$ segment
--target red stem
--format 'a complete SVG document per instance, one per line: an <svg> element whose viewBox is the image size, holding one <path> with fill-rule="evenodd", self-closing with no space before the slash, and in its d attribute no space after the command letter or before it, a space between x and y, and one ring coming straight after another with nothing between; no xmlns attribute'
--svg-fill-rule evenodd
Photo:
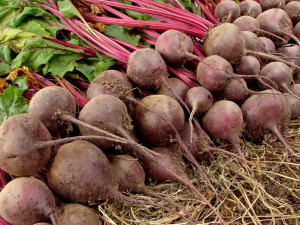
<svg viewBox="0 0 300 225"><path fill-rule="evenodd" d="M97 0L98 1L92 0L85 0L87 1L97 5L97 3L101 2L102 4L106 4L112 6L121 8L131 10L152 16L156 17L157 16L162 16L162 17L171 19L174 21L182 22L182 23L191 25L196 26L200 29L203 29L207 31L209 27L211 27L214 25L212 23L199 16L199 18L195 14L191 14L194 16L190 16L190 12L167 5L159 3L160 4L156 4L157 2L153 1L152 0L150 4L149 1L137 0L139 1L133 0L128 0L144 6L146 6L149 8L145 8L133 5L124 4L117 1Z"/></svg>
<svg viewBox="0 0 300 225"><path fill-rule="evenodd" d="M159 31L165 31L170 29L174 29L202 38L204 38L207 32L198 29L193 26L189 25L184 25L172 24L165 22L146 21L126 19L112 18L107 18L96 16L85 14L83 14L84 18L92 22L97 23L101 23L106 24L123 26L130 27L135 27L151 29Z"/></svg>
<svg viewBox="0 0 300 225"><path fill-rule="evenodd" d="M215 24L221 23L213 16L213 15L205 6L202 2L199 1L201 0L195 0L195 1L200 7L200 8L203 12L209 21Z"/></svg>

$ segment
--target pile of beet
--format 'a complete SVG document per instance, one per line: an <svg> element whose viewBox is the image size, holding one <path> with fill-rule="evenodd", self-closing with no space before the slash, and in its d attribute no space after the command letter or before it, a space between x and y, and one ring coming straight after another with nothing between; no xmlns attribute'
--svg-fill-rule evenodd
<svg viewBox="0 0 300 225"><path fill-rule="evenodd" d="M300 126L299 120L300 112L300 1L259 1L246 0L238 4L234 1L220 1L211 9L220 23L209 29L204 39L172 29L162 32L153 40L148 42L154 44L150 47L131 47L132 52L120 54L127 60L98 75L86 88L80 87L87 103L82 107L77 104L76 99L66 87L53 86L45 87L36 92L29 101L28 113L15 115L3 122L0 127L0 176L8 183L0 188L0 224L24 225L41 224L63 225L92 224L151 224L151 217L160 216L156 224L168 224L179 223L194 224L211 223L222 224L265 223L277 221L288 224L296 223L299 218L297 207L300 198L299 185L299 168L300 148L299 144ZM176 69L190 78L189 82L176 76ZM204 57L194 51L199 45ZM282 175L277 170L282 167L286 173ZM115 4L102 0L100 4ZM279 191L275 188L286 189L286 192ZM281 210L284 205L287 211Z"/></svg>

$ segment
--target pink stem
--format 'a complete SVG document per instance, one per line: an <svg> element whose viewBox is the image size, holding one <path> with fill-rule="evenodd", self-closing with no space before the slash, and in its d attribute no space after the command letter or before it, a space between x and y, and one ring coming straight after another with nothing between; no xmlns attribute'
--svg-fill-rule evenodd
<svg viewBox="0 0 300 225"><path fill-rule="evenodd" d="M184 10L178 9L174 7L170 6L169 5L165 11L165 7L158 7L155 1L151 1L151 4L146 1L138 0L140 1L132 0L129 1L134 2L141 5L149 7L150 8L145 8L113 1L101 0L85 0L87 1L96 4L100 2L103 4L106 4L112 6L126 9L131 10L142 13L152 16L156 17L157 16L161 16L165 18L173 19L174 21L178 21L184 23L196 26L201 29L202 27L206 30L210 27L214 25L210 23L210 22L201 17L196 17L194 13L192 18L188 12ZM168 6L164 4L160 5L166 6ZM173 12L175 9L176 13Z"/></svg>
<svg viewBox="0 0 300 225"><path fill-rule="evenodd" d="M0 216L0 225L12 225L6 221Z"/></svg>
<svg viewBox="0 0 300 225"><path fill-rule="evenodd" d="M114 25L117 25L129 27L135 27L146 28L155 30L160 31L165 31L170 29L174 29L202 38L204 38L207 32L198 29L193 26L188 25L184 25L172 24L165 22L146 21L134 20L130 20L115 18L107 18L85 14L83 14L84 18L92 22L99 23Z"/></svg>
<svg viewBox="0 0 300 225"><path fill-rule="evenodd" d="M200 7L200 8L203 12L209 21L215 24L221 23L212 15L212 14L205 6L203 3L198 0L195 0L195 1Z"/></svg>
<svg viewBox="0 0 300 225"><path fill-rule="evenodd" d="M0 167L0 189L4 187L7 183L6 179L5 178L5 173Z"/></svg>
<svg viewBox="0 0 300 225"><path fill-rule="evenodd" d="M30 72L38 82L45 86L55 86L55 84L54 84L45 78L38 74L32 71L30 71Z"/></svg>
<svg viewBox="0 0 300 225"><path fill-rule="evenodd" d="M168 70L170 71L183 81L183 82L191 88L196 86L193 82L188 79L182 72L175 69L173 67L167 66Z"/></svg>
<svg viewBox="0 0 300 225"><path fill-rule="evenodd" d="M44 39L49 40L56 43L63 45L67 47L78 49L82 49L82 50L86 51L86 56L91 57L97 57L96 52L95 54L95 50L82 46L69 43L56 39L47 37L43 37Z"/></svg>
<svg viewBox="0 0 300 225"><path fill-rule="evenodd" d="M139 4L143 3L143 5L147 5L148 7L152 8L156 7L156 9L165 9L166 11L167 12L174 13L175 17L177 15L181 15L182 17L187 18L191 21L191 24L195 23L202 27L206 27L208 28L213 26L213 24L209 21L202 17L194 14L184 9L180 9L172 6L157 2L153 1L143 0L128 0Z"/></svg>
<svg viewBox="0 0 300 225"><path fill-rule="evenodd" d="M80 105L79 106L83 107L87 104L89 100L84 97L84 96L74 89L72 85L64 78L61 78L61 80L66 87L71 93L75 98L76 102Z"/></svg>

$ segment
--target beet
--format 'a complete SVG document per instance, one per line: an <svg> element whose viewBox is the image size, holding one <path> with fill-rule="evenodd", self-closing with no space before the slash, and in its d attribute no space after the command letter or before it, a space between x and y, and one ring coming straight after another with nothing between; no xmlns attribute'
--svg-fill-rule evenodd
<svg viewBox="0 0 300 225"><path fill-rule="evenodd" d="M58 225L55 213L56 208L55 203L55 199L53 194L49 188L41 181L35 178L27 177L21 177L12 180L6 185L0 193L0 215L7 221L13 225L31 225L39 222L46 221L50 218L53 225Z"/></svg>
<svg viewBox="0 0 300 225"><path fill-rule="evenodd" d="M256 18L262 11L261 5L257 2L252 0L246 0L242 2L241 1L239 5L240 9L240 15L243 16L250 16Z"/></svg>
<svg viewBox="0 0 300 225"><path fill-rule="evenodd" d="M164 85L161 86L159 90L158 90L156 94L161 95L166 95L175 99L176 99L176 95L175 97L172 93L173 92L174 93L182 99L184 99L186 95L186 94L190 88L181 80L179 78L171 77L173 78L169 78L167 81L170 86L172 90L172 92L171 91L170 93L170 89Z"/></svg>
<svg viewBox="0 0 300 225"><path fill-rule="evenodd" d="M283 133L287 130L288 126L291 116L291 111L286 100L284 96L278 92L273 90L266 90L259 93L253 95L245 101L241 107L243 114L244 120L246 124L244 135L248 138L254 141L258 141L262 139L266 133L270 132L274 133L281 143L286 147L287 151L293 155L297 155L295 153L286 142L283 137L281 133Z"/></svg>
<svg viewBox="0 0 300 225"><path fill-rule="evenodd" d="M239 62L237 63L236 67L238 74L253 75L259 75L260 71L260 65L259 61L256 57L248 55L247 56L243 56Z"/></svg>
<svg viewBox="0 0 300 225"><path fill-rule="evenodd" d="M42 167L46 166L50 158L51 154L51 147L37 148L36 149L35 145L44 141L51 141L51 136L49 132L42 122L38 120L35 116L26 114L18 114L11 117L2 123L0 129L0 168L9 173L16 176L29 176L34 174L41 170Z"/></svg>
<svg viewBox="0 0 300 225"><path fill-rule="evenodd" d="M236 79L231 79L229 83L223 89L218 92L217 93L218 97L222 99L229 100L238 103L240 103L244 101L249 97L250 93L254 93L252 91L248 89L246 81L242 78L234 78Z"/></svg>
<svg viewBox="0 0 300 225"><path fill-rule="evenodd" d="M204 87L211 91L218 91L224 88L228 83L231 78L229 74L233 74L233 70L231 64L226 60L220 56L216 55L212 55L210 56L205 58L198 64L196 73L198 82Z"/></svg>
<svg viewBox="0 0 300 225"><path fill-rule="evenodd" d="M298 45L285 45L278 48L277 47L277 52L282 54L288 58L285 59L295 64L296 65L300 66L300 46ZM294 75L298 73L300 70L298 69L293 69L293 73Z"/></svg>
<svg viewBox="0 0 300 225"><path fill-rule="evenodd" d="M119 191L124 192L129 192L142 194L154 197L166 202L176 207L184 212L187 216L191 217L191 214L185 210L185 208L178 204L156 193L151 189L145 185L146 174L140 163L139 163L137 159L132 157L128 155L114 155L109 157L110 163L112 169L113 179L114 182L117 186ZM163 209L174 213L184 219L188 221L189 223L196 224L196 222L194 222L177 212L175 212L169 208L156 204Z"/></svg>
<svg viewBox="0 0 300 225"><path fill-rule="evenodd" d="M245 48L245 39L242 33L236 25L229 23L223 23L208 31L206 38L204 42L204 51L207 56L218 55L222 57L232 64L234 64L239 61L241 57L245 54L249 54L265 58L283 62L290 66L294 66L300 69L300 67L278 57L260 52L249 50ZM287 32L280 31L279 33L287 34ZM279 29L275 24L273 27ZM261 27L263 26L260 24L261 29L266 29ZM286 14L282 9L281 11ZM257 17L259 17L263 14L261 14ZM264 19L264 16L260 17ZM291 33L289 36L293 36ZM274 13L273 11L269 14ZM283 23L284 18L281 22ZM267 32L272 32L271 30ZM275 35L270 35L273 37ZM267 13L267 17L269 16ZM280 16L276 16L281 18ZM289 20L289 18L286 19Z"/></svg>
<svg viewBox="0 0 300 225"><path fill-rule="evenodd" d="M241 110L239 106L235 103L231 101L226 100L222 100L215 103L202 118L202 123L204 128L213 138L218 139L223 139L227 140L231 142L235 151L242 155L241 149L239 141L239 137L243 129L243 115Z"/></svg>
<svg viewBox="0 0 300 225"><path fill-rule="evenodd" d="M193 52L193 44L192 39L185 34L179 31L175 30L168 30L164 32L157 38L155 45L155 50L158 51L165 61L168 64L175 67L179 67L181 66L188 60L196 57L192 54Z"/></svg>
<svg viewBox="0 0 300 225"><path fill-rule="evenodd" d="M121 73L120 71L114 70L108 70L100 74L93 80L89 86L86 94L88 99L92 99L92 98L102 94L107 94L112 95L118 98L126 94L132 95L133 94L129 91L133 88L131 83L125 74Z"/></svg>
<svg viewBox="0 0 300 225"><path fill-rule="evenodd" d="M293 24L297 24L300 20L300 2L296 1L293 1L285 5L283 9L284 9L284 10L289 16L293 23Z"/></svg>
<svg viewBox="0 0 300 225"><path fill-rule="evenodd" d="M276 52L276 48L274 43L270 38L264 37L258 37L258 46L261 52L270 53L268 54L274 53Z"/></svg>
<svg viewBox="0 0 300 225"><path fill-rule="evenodd" d="M89 101L82 109L79 114L78 119L83 122L111 133L129 140L133 141L137 140L133 128L132 120L127 111L127 107L121 100L116 97L112 95L98 95ZM101 148L101 149L106 150L112 148L119 148L120 144L117 142L104 140L95 140L92 142ZM99 133L87 127L79 125L80 133L85 136L92 135L96 135Z"/></svg>
<svg viewBox="0 0 300 225"><path fill-rule="evenodd" d="M76 203L93 203L107 198L122 199L120 194L113 186L111 169L108 160L102 151L96 146L89 142L80 140L74 142L62 145L58 150L57 155L55 156L51 166L47 173L47 178L51 189L63 199Z"/></svg>
<svg viewBox="0 0 300 225"><path fill-rule="evenodd" d="M262 13L256 18L259 23L261 29L272 33L281 37L286 41L288 42L293 34L293 27L292 22L287 13L283 10L279 8L272 8ZM275 42L275 44L283 44L283 42L277 38L275 38L272 36L267 36Z"/></svg>
<svg viewBox="0 0 300 225"><path fill-rule="evenodd" d="M198 86L199 87L194 87L190 89L187 93L185 97L185 101L189 107L192 111L192 113L190 114L199 113L204 113L212 106L213 102L213 97L209 90L204 87Z"/></svg>
<svg viewBox="0 0 300 225"><path fill-rule="evenodd" d="M259 2L263 10L264 11L265 11L272 8L283 8L285 4L285 0L260 0L260 2Z"/></svg>
<svg viewBox="0 0 300 225"><path fill-rule="evenodd" d="M204 43L204 51L207 56L218 55L229 61L231 63L235 63L243 56L245 47L245 41L243 36L241 32L238 27L233 24L229 23L224 23L209 30L206 36L206 39ZM234 51L228 50L230 49L234 49Z"/></svg>
<svg viewBox="0 0 300 225"><path fill-rule="evenodd" d="M244 35L245 43L245 49L251 50L254 51L258 51L259 47L258 46L258 38L256 34L250 31L242 31L243 37Z"/></svg>
<svg viewBox="0 0 300 225"><path fill-rule="evenodd" d="M284 95L291 110L291 119L297 119L300 115L300 99L295 98L294 96L287 93ZM296 84L291 87L291 91L296 94L296 95L300 97L300 84Z"/></svg>
<svg viewBox="0 0 300 225"><path fill-rule="evenodd" d="M260 74L261 76L265 76L269 78L278 86L280 92L281 91L288 91L290 94L290 88L293 82L292 69L291 71L290 67L283 63L279 62L271 62L266 65L261 69ZM267 88L262 85L260 85L261 88L265 88L266 89ZM268 83L271 85L273 85L267 81L265 82Z"/></svg>
<svg viewBox="0 0 300 225"><path fill-rule="evenodd" d="M164 146L172 142L175 134L172 126L159 115L149 111L149 110L142 105L138 104L136 108L136 126L144 140L150 144L158 146ZM182 108L178 102L174 99L168 96L162 95L149 95L141 100L141 103L165 116L168 120L175 128L179 132L183 128L184 122L184 112Z"/></svg>
<svg viewBox="0 0 300 225"><path fill-rule="evenodd" d="M180 133L181 139L182 137L183 142L187 147L187 148L195 158L197 160L203 160L203 158L208 156L208 148L209 144L207 139L204 133L198 129L193 129L191 135L191 127L189 123L187 122L185 122L184 126ZM192 138L192 142L191 140Z"/></svg>
<svg viewBox="0 0 300 225"><path fill-rule="evenodd" d="M299 40L300 38L300 22L299 22L295 25L294 29L295 35Z"/></svg>
<svg viewBox="0 0 300 225"><path fill-rule="evenodd" d="M226 224L220 215L214 208L206 199L193 185L190 181L185 171L184 164L181 160L181 156L172 149L168 147L156 147L151 150L161 155L154 157L158 158L165 164L174 172L179 174L182 179L180 181L183 183L196 193L212 210L217 216L222 224L224 225ZM143 165L147 175L156 180L162 182L169 180L170 181L179 181L178 178L171 173L165 170L162 170L162 167L156 161L152 160L153 161L146 160L142 158Z"/></svg>
<svg viewBox="0 0 300 225"><path fill-rule="evenodd" d="M69 203L71 204L66 204L60 207L57 213L57 214L59 225L84 225L82 224L91 225L100 225L102 224L99 219L97 213L88 207L85 206L77 203Z"/></svg>
<svg viewBox="0 0 300 225"><path fill-rule="evenodd" d="M136 85L140 88L145 89L158 90L160 87L162 82L166 80L167 72L167 68L165 63L162 57L158 52L153 49L147 48L143 48L145 49L140 49L133 52L130 56L127 63L128 67L127 68L127 75L130 80Z"/></svg>
<svg viewBox="0 0 300 225"><path fill-rule="evenodd" d="M190 108L191 112L190 114L189 121L191 129L191 139L192 137L193 129L193 125L192 121L196 113L200 113L198 114L204 113L212 106L213 102L213 97L209 90L204 87L198 86L199 87L194 87L189 90L186 95L185 99L186 105ZM199 127L200 125L196 119L195 121L197 126Z"/></svg>
<svg viewBox="0 0 300 225"><path fill-rule="evenodd" d="M214 12L214 16L219 20L224 23L225 22L232 22L237 18L240 16L240 8L238 4L234 1L223 1L218 4L217 5Z"/></svg>
<svg viewBox="0 0 300 225"><path fill-rule="evenodd" d="M250 16L242 16L233 21L233 24L237 26L240 30L241 31L247 31L254 32L260 29L260 27L258 21L254 18Z"/></svg>
<svg viewBox="0 0 300 225"><path fill-rule="evenodd" d="M137 204L143 204L156 205L150 202L146 202L135 200L124 195L115 189L112 178L112 171L107 158L99 148L93 144L86 141L76 141L60 147L47 174L48 181L51 189L61 197L69 201L77 203L93 203L105 199L121 200ZM161 161L161 156L153 158L149 156L145 157L147 152L145 152L144 157L149 160L156 163L162 167L164 171L167 171L195 192L200 198L204 200L224 224L225 224L220 215L216 212L214 208L205 198L193 185L190 181L177 175L174 170Z"/></svg>
<svg viewBox="0 0 300 225"><path fill-rule="evenodd" d="M76 108L76 103L74 97L65 89L61 87L55 86L49 86L39 90L30 100L28 109L28 113L37 117L46 127L49 131L52 136L58 136L65 131L71 131L72 127L70 123L57 123L54 115L58 110L62 110L70 115L75 116Z"/></svg>
<svg viewBox="0 0 300 225"><path fill-rule="evenodd" d="M157 147L150 149L153 151L160 154L160 159L169 167L186 180L189 180L187 175L185 171L186 170L183 163L181 155L178 155L177 151L176 150L169 147ZM178 182L179 180L172 174L166 171L159 165L155 162L147 160L142 159L142 163L146 173L150 177L156 181L160 182L171 181Z"/></svg>

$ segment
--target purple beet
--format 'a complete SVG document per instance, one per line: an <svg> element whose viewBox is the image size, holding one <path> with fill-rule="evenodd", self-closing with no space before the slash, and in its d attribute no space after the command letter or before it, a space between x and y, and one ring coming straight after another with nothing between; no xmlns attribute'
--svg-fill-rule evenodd
<svg viewBox="0 0 300 225"><path fill-rule="evenodd" d="M199 87L194 87L190 89L187 93L185 98L185 102L190 109L191 111L189 119L189 123L191 128L191 133L193 133L193 126L192 122L195 114L201 114L207 112L212 105L213 103L213 97L210 91L204 87L198 86ZM198 127L198 122L197 125Z"/></svg>
<svg viewBox="0 0 300 225"><path fill-rule="evenodd" d="M245 49L251 50L253 51L257 51L259 50L258 43L258 38L256 34L250 31L242 31L243 37L244 35L245 43Z"/></svg>
<svg viewBox="0 0 300 225"><path fill-rule="evenodd" d="M239 106L235 103L231 101L226 100L222 100L215 103L202 118L202 123L204 128L208 133L210 135L215 139L224 139L229 141L233 145L233 149L239 153L242 156L241 148L239 138L242 132L243 128L243 115L241 110Z"/></svg>
<svg viewBox="0 0 300 225"><path fill-rule="evenodd" d="M175 136L175 131L166 120L159 115L152 112L142 105L137 105L136 110L136 114L135 118L136 120L136 126L144 140L150 144L158 146L164 146L172 142ZM149 95L141 100L141 104L142 103L153 110L165 116L168 120L175 128L179 132L183 128L184 122L184 112L182 108L178 102L174 99L168 96L164 95Z"/></svg>
<svg viewBox="0 0 300 225"><path fill-rule="evenodd" d="M293 1L285 5L283 9L286 11L293 23L293 24L297 24L300 20L300 2L298 1Z"/></svg>
<svg viewBox="0 0 300 225"><path fill-rule="evenodd" d="M67 131L71 131L72 127L70 123L57 123L56 119L55 114L58 110L64 111L70 115L75 116L76 110L76 103L74 97L65 89L61 87L55 86L48 86L40 90L31 98L28 109L28 113L37 117L46 127L49 131L51 135L56 136L60 136L61 132L63 134Z"/></svg>
<svg viewBox="0 0 300 225"><path fill-rule="evenodd" d="M233 21L233 24L237 26L241 31L248 31L253 32L260 29L260 27L258 21L254 18L250 16L242 16Z"/></svg>
<svg viewBox="0 0 300 225"><path fill-rule="evenodd" d="M291 111L291 119L297 119L300 115L300 99L295 98L294 96L287 93L284 95L286 99L288 104L289 104ZM296 94L296 95L300 97L300 84L296 84L291 87L291 91Z"/></svg>
<svg viewBox="0 0 300 225"><path fill-rule="evenodd" d="M193 52L193 44L192 39L185 34L179 31L175 30L168 30L164 32L157 38L155 45L155 50L158 51L165 61L168 64L175 67L179 67L183 65L184 63L190 59L196 57L192 54Z"/></svg>
<svg viewBox="0 0 300 225"><path fill-rule="evenodd" d="M276 84L279 89L279 91L286 91L290 93L292 93L291 92L290 88L293 82L293 77L291 68L285 64L280 62L271 62L266 65L261 69L260 74L262 76L268 77L269 78ZM265 89L267 88L262 85L260 85L260 87ZM265 81L270 85L272 85L269 81Z"/></svg>
<svg viewBox="0 0 300 225"><path fill-rule="evenodd" d="M190 88L181 80L179 78L171 77L173 78L169 78L167 81L170 86L172 90L172 93L169 89L169 88L164 85L161 86L159 90L158 90L156 94L161 95L166 95L175 99L178 99L174 96L173 92L174 93L182 99L184 99L186 95L186 94Z"/></svg>
<svg viewBox="0 0 300 225"><path fill-rule="evenodd" d="M264 11L265 11L272 8L283 8L285 4L285 0L260 0L260 4L263 10Z"/></svg>
<svg viewBox="0 0 300 225"><path fill-rule="evenodd" d="M185 122L184 126L180 133L180 135L184 143L195 158L197 160L203 160L203 158L208 156L208 148L209 144L208 140L203 132L198 129L193 129L191 135L191 127L189 123L187 122ZM191 140L192 138L192 142Z"/></svg>
<svg viewBox="0 0 300 225"><path fill-rule="evenodd" d="M300 66L300 46L298 45L293 45L287 44L289 45L280 46L282 47L277 48L277 52L281 54L282 54L288 58L285 59L295 64L296 65ZM298 69L293 69L293 73L294 75L298 73L300 70Z"/></svg>
<svg viewBox="0 0 300 225"><path fill-rule="evenodd" d="M284 96L278 92L273 90L266 90L254 95L253 95L245 101L241 107L243 114L244 120L246 124L244 135L250 139L257 141L262 140L265 134L269 132L272 132L286 148L289 153L293 155L297 155L295 153L286 142L282 134L287 130L288 126L291 116L291 111L286 100Z"/></svg>
<svg viewBox="0 0 300 225"><path fill-rule="evenodd" d="M240 8L238 4L234 1L223 1L218 4L217 5L214 12L214 16L219 20L224 23L225 22L232 22L237 18L240 16Z"/></svg>
<svg viewBox="0 0 300 225"><path fill-rule="evenodd" d="M82 109L79 114L79 120L85 123L109 132L116 135L127 139L132 141L136 141L137 139L135 135L132 120L128 113L126 105L118 98L112 95L99 95L90 100ZM101 148L101 149L105 150L115 148L125 147L117 142L104 140L95 140L92 142ZM88 127L82 126L80 125L79 127L81 135L87 136L88 135L97 135L98 133Z"/></svg>
<svg viewBox="0 0 300 225"><path fill-rule="evenodd" d="M240 8L240 12L241 16L250 16L256 18L262 11L261 5L257 2L252 0L246 0L242 2L240 2L239 6Z"/></svg>
<svg viewBox="0 0 300 225"><path fill-rule="evenodd" d="M222 57L231 63L234 64L239 61L242 56L246 54L249 54L265 58L283 62L289 65L296 66L291 63L278 57L260 52L249 50L245 48L245 39L242 33L236 25L229 23L223 23L209 30L206 36L204 43L204 52L207 56L218 55ZM290 20L286 14L285 11L281 10L286 17L278 15L276 20L274 26L270 26L271 29L263 28L261 24L260 25L261 29L277 34L276 29L280 34L284 34L289 37L292 36L292 30L288 30L288 26L284 31L279 29L279 27L283 26L285 20L289 20L291 25ZM262 16L263 13L257 17L257 19L260 17L262 21L265 16L270 20L274 17L268 18L269 14ZM270 12L274 14L277 12ZM273 37L275 35L270 35ZM287 35L289 31L290 33Z"/></svg>
<svg viewBox="0 0 300 225"><path fill-rule="evenodd" d="M131 83L127 77L126 74L121 73L120 71L114 70L108 70L98 75L91 83L88 88L86 95L89 100L96 96L103 94L109 94L119 98L122 96L127 94L132 96L132 92L129 91L133 88Z"/></svg>
<svg viewBox="0 0 300 225"><path fill-rule="evenodd" d="M156 193L150 188L145 185L146 174L143 168L136 158L134 158L128 155L111 155L109 158L111 168L112 168L113 181L116 186L120 192L130 192L132 193L143 194L147 196L151 196L157 198L170 204L176 207L184 212L187 216L191 217L191 214L185 210L185 208L178 204ZM192 224L197 224L179 213L170 209L170 208L157 204L157 207L161 208L164 210L170 211L174 213L187 221Z"/></svg>
<svg viewBox="0 0 300 225"><path fill-rule="evenodd" d="M264 37L258 37L258 45L261 52L265 52L266 53L271 54L276 52L276 48L274 43L270 38Z"/></svg>
<svg viewBox="0 0 300 225"><path fill-rule="evenodd" d="M238 74L253 75L259 75L260 71L260 64L259 60L256 57L248 55L247 56L243 56L239 62L237 63L236 67Z"/></svg>
<svg viewBox="0 0 300 225"><path fill-rule="evenodd" d="M140 88L145 89L158 90L160 87L162 82L166 80L167 72L167 68L165 63L162 57L158 52L153 49L147 48L143 48L145 49L140 49L133 52L130 56L128 60L127 75L130 80L137 86Z"/></svg>
<svg viewBox="0 0 300 225"><path fill-rule="evenodd" d="M217 93L217 94L219 98L229 100L238 103L240 103L246 100L252 92L252 91L248 89L246 81L242 78L234 78L236 79L231 79L229 83L223 89L218 92Z"/></svg>
<svg viewBox="0 0 300 225"><path fill-rule="evenodd" d="M277 8L272 8L262 13L256 18L258 21L261 29L270 32L283 38L287 42L292 38L297 41L299 42L293 34L293 25L291 20L288 15L283 9ZM267 36L275 42L275 44L284 44L284 42L283 41L273 37L274 36Z"/></svg>
<svg viewBox="0 0 300 225"><path fill-rule="evenodd" d="M299 22L295 25L294 30L295 35L299 40L300 38L300 22Z"/></svg>
<svg viewBox="0 0 300 225"><path fill-rule="evenodd" d="M208 31L204 45L204 53L208 56L214 55L218 55L229 61L230 63L234 63L238 61L244 55L245 43L244 37L239 29L236 25L229 23L224 23L217 26ZM231 49L235 49L232 52Z"/></svg>
<svg viewBox="0 0 300 225"><path fill-rule="evenodd" d="M12 180L6 185L0 193L0 216L13 225L31 225L35 223L46 221L50 218L53 225L57 225L57 219L55 214L56 208L55 202L55 198L53 194L46 184L39 180L35 178L29 177L21 177Z"/></svg>

